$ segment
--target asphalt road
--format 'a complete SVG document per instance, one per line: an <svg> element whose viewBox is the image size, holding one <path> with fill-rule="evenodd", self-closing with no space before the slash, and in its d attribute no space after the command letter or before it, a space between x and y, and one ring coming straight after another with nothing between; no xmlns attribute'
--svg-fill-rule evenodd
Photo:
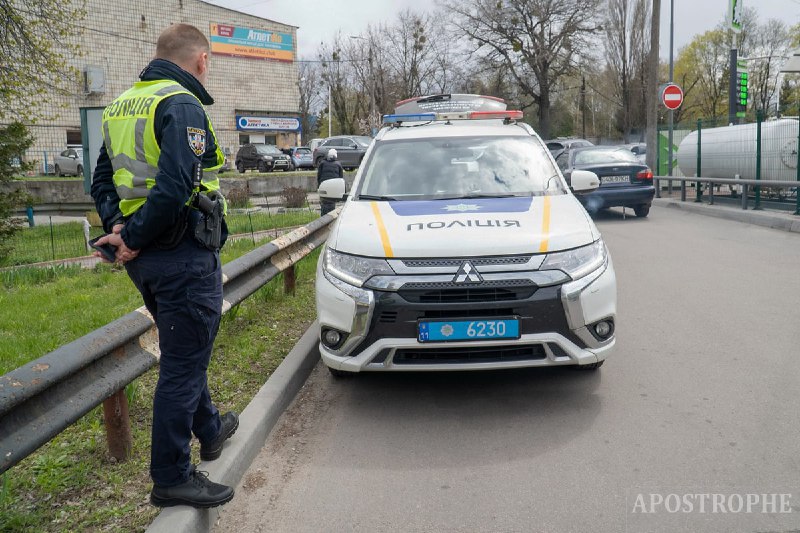
<svg viewBox="0 0 800 533"><path fill-rule="evenodd" d="M318 366L237 489L237 497L219 512L217 532L393 531L414 532L557 532L652 531L767 532L800 531L800 235L655 207L648 219L624 218L617 210L596 219L614 258L619 288L618 350L597 373L555 369L475 373L385 375L367 374L345 381L336 381Z"/></svg>

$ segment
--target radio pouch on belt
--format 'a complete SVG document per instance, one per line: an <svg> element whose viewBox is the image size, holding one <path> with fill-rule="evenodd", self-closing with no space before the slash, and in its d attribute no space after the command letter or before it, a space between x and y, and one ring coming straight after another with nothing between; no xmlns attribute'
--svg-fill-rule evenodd
<svg viewBox="0 0 800 533"><path fill-rule="evenodd" d="M203 194L200 192L207 189L202 185L202 168L199 163L195 163L193 170L193 184L195 191L192 204L201 214L200 218L195 227L194 236L196 241L207 249L215 251L219 250L221 245L222 223L224 212L223 200L216 194L213 198L209 195Z"/></svg>

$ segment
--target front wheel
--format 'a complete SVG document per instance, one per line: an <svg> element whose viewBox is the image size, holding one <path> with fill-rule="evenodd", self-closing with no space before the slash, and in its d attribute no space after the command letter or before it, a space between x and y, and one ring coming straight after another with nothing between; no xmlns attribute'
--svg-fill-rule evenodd
<svg viewBox="0 0 800 533"><path fill-rule="evenodd" d="M76 176L80 177L81 176L83 175L83 167L82 165L78 165L77 168L77 172Z"/></svg>
<svg viewBox="0 0 800 533"><path fill-rule="evenodd" d="M265 161L264 163L263 161L258 163L258 171L263 173L268 172L268 171Z"/></svg>
<svg viewBox="0 0 800 533"><path fill-rule="evenodd" d="M60 167L58 166L60 165L55 165L54 169L54 173L56 177L60 177L62 176Z"/></svg>
<svg viewBox="0 0 800 533"><path fill-rule="evenodd" d="M650 210L650 206L645 204L641 204L643 205L638 205L634 207L634 211L637 217L643 218L648 216Z"/></svg>
<svg viewBox="0 0 800 533"><path fill-rule="evenodd" d="M244 172L245 174L245 169L244 165L242 161L240 161L236 163L236 167L238 172L243 174Z"/></svg>
<svg viewBox="0 0 800 533"><path fill-rule="evenodd" d="M320 157L316 159L314 163L314 168L318 168L320 165L323 159L324 158Z"/></svg>

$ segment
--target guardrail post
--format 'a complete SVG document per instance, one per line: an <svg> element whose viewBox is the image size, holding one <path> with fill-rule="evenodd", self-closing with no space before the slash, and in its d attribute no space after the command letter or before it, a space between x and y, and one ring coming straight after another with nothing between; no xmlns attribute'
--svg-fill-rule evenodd
<svg viewBox="0 0 800 533"><path fill-rule="evenodd" d="M796 187L796 206L795 215L800 215L800 115L798 118L798 141L796 149L797 160L796 161L796 179L798 182L799 187Z"/></svg>
<svg viewBox="0 0 800 533"><path fill-rule="evenodd" d="M756 163L756 168L755 179L760 182L761 176L762 134L762 121L763 117L761 109L757 110L757 132ZM761 210L761 192L760 185L755 185L755 201L753 210Z"/></svg>
<svg viewBox="0 0 800 533"><path fill-rule="evenodd" d="M660 170L660 133L657 127L657 131L656 140L656 145L654 149L656 150L656 167L653 174L657 176L661 174ZM661 198L661 193L660 180L656 178L655 181L655 186L656 190L655 193L657 198ZM651 147L647 149L652 149Z"/></svg>
<svg viewBox="0 0 800 533"><path fill-rule="evenodd" d="M747 184L742 184L742 191L741 195L742 209L747 211L748 207L748 195L749 193Z"/></svg>
<svg viewBox="0 0 800 533"><path fill-rule="evenodd" d="M697 121L697 145L696 168L696 177L702 177L701 166L701 151L702 153L701 142L702 122L699 118ZM702 202L702 183L699 181L696 182L696 197L695 202L698 203ZM713 183L709 183L709 186L712 191L712 204L713 202Z"/></svg>
<svg viewBox="0 0 800 533"><path fill-rule="evenodd" d="M132 450L133 444L130 426L127 397L124 388L114 394L103 402L104 421L109 451L110 455L118 461L124 461L128 459Z"/></svg>
<svg viewBox="0 0 800 533"><path fill-rule="evenodd" d="M283 271L284 281L284 290L286 294L294 295L295 291L296 280L295 265L293 264L287 268Z"/></svg>

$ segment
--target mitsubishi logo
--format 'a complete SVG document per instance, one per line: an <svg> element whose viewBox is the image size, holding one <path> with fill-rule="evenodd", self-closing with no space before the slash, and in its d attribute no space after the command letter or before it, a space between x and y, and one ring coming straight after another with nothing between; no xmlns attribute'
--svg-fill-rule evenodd
<svg viewBox="0 0 800 533"><path fill-rule="evenodd" d="M464 261L453 279L453 283L479 283L483 282L483 279L470 261Z"/></svg>

